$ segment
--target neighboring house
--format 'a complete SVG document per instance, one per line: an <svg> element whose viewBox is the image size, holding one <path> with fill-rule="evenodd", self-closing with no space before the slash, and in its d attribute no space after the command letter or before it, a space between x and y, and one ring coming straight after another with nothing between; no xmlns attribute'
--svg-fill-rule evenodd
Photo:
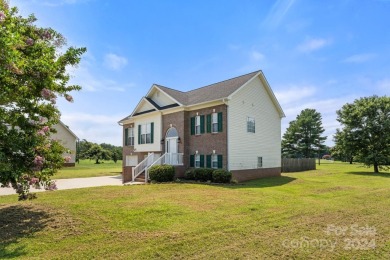
<svg viewBox="0 0 390 260"><path fill-rule="evenodd" d="M138 177L148 178L148 170L152 164L168 164L175 165L177 178L183 176L186 168L193 167L222 168L231 171L235 180L242 181L269 176L280 176L281 170L281 120L285 115L269 85L262 71L256 71L251 73L210 85L187 92L183 92L155 84L151 87L146 96L142 98L131 115L119 121L123 128L123 182L133 181Z"/></svg>
<svg viewBox="0 0 390 260"><path fill-rule="evenodd" d="M50 139L59 140L63 146L67 149L67 152L63 154L64 158L68 156L70 157L70 161L68 162L64 162L64 166L66 166L70 167L75 166L76 154L76 147L78 138L64 123L60 121L60 122L52 127L53 128L58 132L56 133L51 133Z"/></svg>

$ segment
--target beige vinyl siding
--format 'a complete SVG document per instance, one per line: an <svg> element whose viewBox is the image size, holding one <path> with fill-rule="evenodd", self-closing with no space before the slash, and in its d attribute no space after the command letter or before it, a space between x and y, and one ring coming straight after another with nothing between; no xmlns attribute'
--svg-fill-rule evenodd
<svg viewBox="0 0 390 260"><path fill-rule="evenodd" d="M52 133L50 137L51 139L55 140L59 140L61 143L66 149L70 151L70 153L65 153L64 152L63 157L70 156L71 158L72 159L68 162L71 163L75 163L76 151L76 137L71 133L70 133L68 129L61 124L57 124L52 127L56 129L57 133Z"/></svg>
<svg viewBox="0 0 390 260"><path fill-rule="evenodd" d="M158 90L156 90L151 97L151 99L155 102L160 106L162 107L165 106L170 105L175 103L174 100L169 97L164 93Z"/></svg>
<svg viewBox="0 0 390 260"><path fill-rule="evenodd" d="M259 77L255 77L242 88L232 96L228 103L228 156L229 170L252 169L257 167L258 157L262 157L263 164L262 168L281 167L281 119L280 115L263 85ZM255 133L247 133L247 117L255 118Z"/></svg>
<svg viewBox="0 0 390 260"><path fill-rule="evenodd" d="M139 107L136 112L137 113L150 110L155 109L155 107L147 101L143 100L141 105Z"/></svg>
<svg viewBox="0 0 390 260"><path fill-rule="evenodd" d="M134 118L134 147L137 153L138 152L154 152L161 151L161 146L160 142L162 138L161 135L161 128L162 118L161 113L157 112L153 112L155 113L150 113ZM138 125L143 124L151 123L152 121L154 124L154 142L151 144L138 144Z"/></svg>

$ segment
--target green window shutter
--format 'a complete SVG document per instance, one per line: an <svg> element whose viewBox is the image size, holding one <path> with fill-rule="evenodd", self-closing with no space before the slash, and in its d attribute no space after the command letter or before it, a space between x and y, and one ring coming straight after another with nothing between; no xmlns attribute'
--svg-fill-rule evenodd
<svg viewBox="0 0 390 260"><path fill-rule="evenodd" d="M212 156L210 155L206 155L206 168L211 168L211 162Z"/></svg>
<svg viewBox="0 0 390 260"><path fill-rule="evenodd" d="M125 131L125 146L129 145L128 144L128 130L130 129L126 128Z"/></svg>
<svg viewBox="0 0 390 260"><path fill-rule="evenodd" d="M223 130L222 121L223 119L221 118L223 118L222 116L222 112L219 112L218 115L218 132L222 132Z"/></svg>
<svg viewBox="0 0 390 260"><path fill-rule="evenodd" d="M203 168L204 166L204 155L200 155L200 167Z"/></svg>
<svg viewBox="0 0 390 260"><path fill-rule="evenodd" d="M154 143L154 124L152 121L151 126L151 143Z"/></svg>
<svg viewBox="0 0 390 260"><path fill-rule="evenodd" d="M190 155L190 167L194 167L194 155Z"/></svg>
<svg viewBox="0 0 390 260"><path fill-rule="evenodd" d="M201 134L205 133L205 117L206 116L202 115L200 117L200 128Z"/></svg>
<svg viewBox="0 0 390 260"><path fill-rule="evenodd" d="M195 133L195 117L191 117L191 121L190 119L191 123L191 135L194 135Z"/></svg>
<svg viewBox="0 0 390 260"><path fill-rule="evenodd" d="M223 166L223 156L222 155L218 155L218 168L222 168Z"/></svg>
<svg viewBox="0 0 390 260"><path fill-rule="evenodd" d="M211 122L212 117L211 119L211 114L208 114L206 120L207 133L211 133L211 127L212 121Z"/></svg>
<svg viewBox="0 0 390 260"><path fill-rule="evenodd" d="M138 125L138 144L141 144L141 125Z"/></svg>

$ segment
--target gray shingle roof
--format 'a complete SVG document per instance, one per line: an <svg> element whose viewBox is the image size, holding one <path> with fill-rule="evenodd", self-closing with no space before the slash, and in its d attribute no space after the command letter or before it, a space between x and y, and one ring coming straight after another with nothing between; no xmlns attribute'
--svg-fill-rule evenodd
<svg viewBox="0 0 390 260"><path fill-rule="evenodd" d="M222 99L227 97L243 85L258 73L261 71L256 71L251 73L240 76L230 79L209 85L196 89L187 92L183 92L155 84L157 86L162 90L182 104L185 105L192 105L214 100Z"/></svg>

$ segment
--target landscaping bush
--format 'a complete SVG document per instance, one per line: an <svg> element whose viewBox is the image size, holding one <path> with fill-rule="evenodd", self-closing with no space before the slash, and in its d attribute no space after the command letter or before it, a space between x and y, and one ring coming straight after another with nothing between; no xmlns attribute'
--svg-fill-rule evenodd
<svg viewBox="0 0 390 260"><path fill-rule="evenodd" d="M149 170L149 177L152 181L161 182L168 182L173 181L175 174L175 170L174 166L168 165L153 165Z"/></svg>
<svg viewBox="0 0 390 260"><path fill-rule="evenodd" d="M206 182L207 181L212 180L212 174L214 170L215 169L205 168L196 168L195 171L195 179L198 180Z"/></svg>
<svg viewBox="0 0 390 260"><path fill-rule="evenodd" d="M191 180L195 180L196 178L195 170L194 168L191 168L187 169L184 175L185 177L185 179Z"/></svg>
<svg viewBox="0 0 390 260"><path fill-rule="evenodd" d="M212 173L212 181L216 183L229 183L232 177L232 173L230 171L222 170L224 169L220 169L218 170L214 170Z"/></svg>

